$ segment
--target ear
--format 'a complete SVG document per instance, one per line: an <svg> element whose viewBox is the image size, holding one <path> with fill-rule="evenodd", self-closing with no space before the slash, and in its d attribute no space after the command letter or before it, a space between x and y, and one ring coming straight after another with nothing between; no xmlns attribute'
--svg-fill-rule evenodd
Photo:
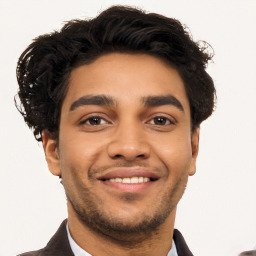
<svg viewBox="0 0 256 256"><path fill-rule="evenodd" d="M44 147L45 156L48 166L48 168L53 175L60 176L61 174L60 166L59 161L59 155L58 151L57 142L56 140L52 139L51 133L47 130L44 130L42 133L43 149Z"/></svg>
<svg viewBox="0 0 256 256"><path fill-rule="evenodd" d="M189 175L191 176L195 174L196 170L196 162L199 150L199 141L200 127L197 127L193 132L192 134L191 141L192 157L189 170Z"/></svg>

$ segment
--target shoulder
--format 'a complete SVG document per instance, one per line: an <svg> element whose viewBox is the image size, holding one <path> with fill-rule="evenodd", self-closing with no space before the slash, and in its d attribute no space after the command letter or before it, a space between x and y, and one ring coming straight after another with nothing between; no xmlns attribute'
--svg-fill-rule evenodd
<svg viewBox="0 0 256 256"><path fill-rule="evenodd" d="M43 249L40 249L40 250L28 252L17 255L18 256L42 256L46 255L43 253Z"/></svg>
<svg viewBox="0 0 256 256"><path fill-rule="evenodd" d="M246 251L238 255L241 256L256 256L256 250L252 250L254 251Z"/></svg>
<svg viewBox="0 0 256 256"><path fill-rule="evenodd" d="M36 251L32 251L24 253L17 255L18 256L64 256L62 255L69 256L74 256L74 255L70 247L67 235L66 226L67 221L65 220L64 220L57 231L45 247L41 249Z"/></svg>

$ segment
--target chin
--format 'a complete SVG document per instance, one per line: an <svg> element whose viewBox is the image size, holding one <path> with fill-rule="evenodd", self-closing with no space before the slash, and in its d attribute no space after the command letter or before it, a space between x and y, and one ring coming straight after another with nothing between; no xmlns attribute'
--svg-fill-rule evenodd
<svg viewBox="0 0 256 256"><path fill-rule="evenodd" d="M166 204L167 200L163 200L166 202L161 204L160 203L161 207L157 207L154 212L150 213L150 214L145 211L137 212L139 211L134 211L133 213L125 212L109 211L104 210L101 208L95 206L97 205L84 207L80 204L73 203L69 200L75 214L80 221L84 226L97 233L105 236L118 238L123 237L122 240L125 240L124 236L126 237L130 235L138 235L142 233L149 233L154 231L158 229L158 227L162 225L170 215L172 211L176 208L176 204Z"/></svg>

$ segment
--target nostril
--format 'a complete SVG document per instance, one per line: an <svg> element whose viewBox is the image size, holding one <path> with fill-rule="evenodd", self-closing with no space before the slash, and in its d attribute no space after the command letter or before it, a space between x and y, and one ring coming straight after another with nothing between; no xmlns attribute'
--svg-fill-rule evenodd
<svg viewBox="0 0 256 256"><path fill-rule="evenodd" d="M116 158L121 158L125 157L126 158L124 155L120 154L116 154L114 157L114 158L118 159ZM141 155L137 155L136 158L143 158L146 156L143 154L139 154Z"/></svg>
<svg viewBox="0 0 256 256"><path fill-rule="evenodd" d="M123 156L121 154L117 154L116 156L115 154L115 158L121 158Z"/></svg>
<svg viewBox="0 0 256 256"><path fill-rule="evenodd" d="M125 159L128 161L132 161L136 159L145 159L149 157L150 153L150 146L146 143L138 141L127 142L119 141L114 141L109 144L107 148L107 153L110 158L115 159Z"/></svg>

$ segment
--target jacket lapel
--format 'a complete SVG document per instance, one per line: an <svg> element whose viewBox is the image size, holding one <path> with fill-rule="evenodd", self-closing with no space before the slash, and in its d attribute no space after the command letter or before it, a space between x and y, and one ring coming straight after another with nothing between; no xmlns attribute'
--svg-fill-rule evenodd
<svg viewBox="0 0 256 256"><path fill-rule="evenodd" d="M67 235L66 226L67 220L64 220L55 234L48 243L47 246L43 249L43 253L48 256L64 256L62 255L69 256L74 256L74 255L69 244L68 236Z"/></svg>
<svg viewBox="0 0 256 256"><path fill-rule="evenodd" d="M181 233L176 229L174 231L173 237L177 250L178 256L193 256L192 252L189 249Z"/></svg>

